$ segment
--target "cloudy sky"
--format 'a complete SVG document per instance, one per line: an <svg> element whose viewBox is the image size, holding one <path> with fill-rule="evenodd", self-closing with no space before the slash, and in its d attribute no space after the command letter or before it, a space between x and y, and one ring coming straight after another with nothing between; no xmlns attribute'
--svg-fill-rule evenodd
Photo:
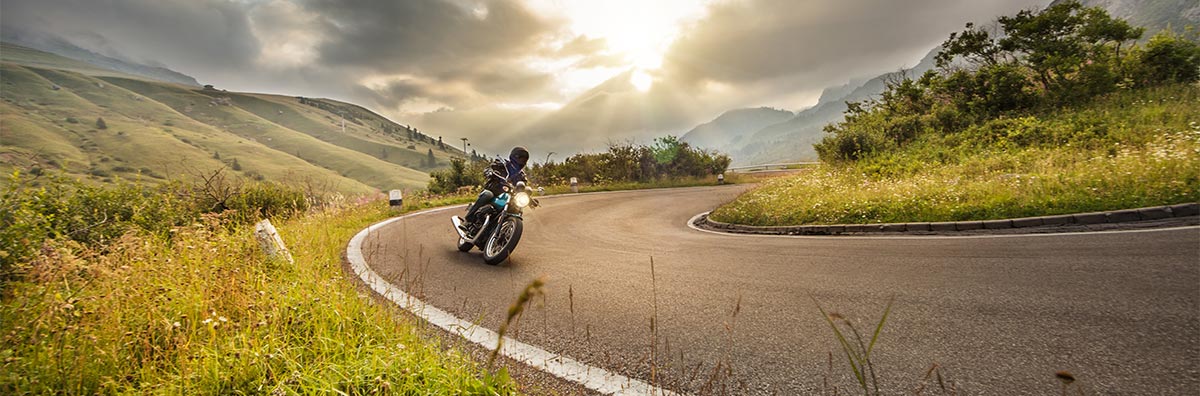
<svg viewBox="0 0 1200 396"><path fill-rule="evenodd" d="M482 152L497 153L516 143L530 146L536 153L598 150L611 141L631 139L644 142L664 133L681 134L733 107L766 106L795 110L814 104L823 88L913 65L930 49L969 21L985 23L998 16L1045 5L1046 0L310 0L6 0L0 12L0 29L49 33L102 54L168 67L225 89L335 98L361 104L401 122L453 141L465 136Z"/></svg>

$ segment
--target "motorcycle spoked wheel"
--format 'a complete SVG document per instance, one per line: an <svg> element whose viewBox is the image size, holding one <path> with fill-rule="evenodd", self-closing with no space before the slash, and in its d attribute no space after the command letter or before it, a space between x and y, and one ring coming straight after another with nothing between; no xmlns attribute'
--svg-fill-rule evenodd
<svg viewBox="0 0 1200 396"><path fill-rule="evenodd" d="M492 265L496 265L505 261L518 244L523 230L523 225L521 219L514 217L508 217L501 222L493 234L488 239L484 247L484 255L485 263Z"/></svg>

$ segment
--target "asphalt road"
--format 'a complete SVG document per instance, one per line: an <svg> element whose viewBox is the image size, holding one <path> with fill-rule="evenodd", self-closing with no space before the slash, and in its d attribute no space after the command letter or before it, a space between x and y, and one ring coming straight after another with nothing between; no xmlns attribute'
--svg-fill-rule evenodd
<svg viewBox="0 0 1200 396"><path fill-rule="evenodd" d="M688 218L735 198L746 186L724 186L545 198L542 207L527 212L523 240L508 262L496 267L484 264L480 252L458 253L447 212L415 216L390 225L363 246L368 263L376 272L430 304L495 330L523 287L538 276L546 280L545 292L508 333L520 340L622 374L690 393L772 394L818 393L834 387L853 392L857 387L833 334L813 301L850 319L864 332L870 332L890 297L895 302L872 359L881 385L887 393L910 393L924 382L936 390L936 380L922 380L933 363L940 366L945 379L965 394L1057 394L1063 386L1054 373L1066 369L1087 394L1200 394L1200 228L1145 232L960 239L940 237L911 239L834 237L798 239L716 235L687 228Z"/></svg>

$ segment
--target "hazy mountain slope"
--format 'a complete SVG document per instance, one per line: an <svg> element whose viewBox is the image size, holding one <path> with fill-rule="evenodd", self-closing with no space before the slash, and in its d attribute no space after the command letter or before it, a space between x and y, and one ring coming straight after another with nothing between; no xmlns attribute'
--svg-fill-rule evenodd
<svg viewBox="0 0 1200 396"><path fill-rule="evenodd" d="M607 144L634 140L645 137L654 131L677 130L685 121L689 103L680 99L678 88L662 85L643 93L629 82L633 71L629 70L610 78L576 97L561 107L533 120L520 120L514 123L497 126L497 133L507 133L516 141L535 146L535 151L543 153L552 152L567 153L575 151L580 147L601 148Z"/></svg>
<svg viewBox="0 0 1200 396"><path fill-rule="evenodd" d="M94 76L108 75L115 76L124 76L135 77L132 75L102 68L95 65L22 46L6 42L0 42L0 57L3 61L32 67L45 68L73 71Z"/></svg>
<svg viewBox="0 0 1200 396"><path fill-rule="evenodd" d="M460 151L358 106L325 99L301 99L287 96L227 92L146 80L123 73L104 70L44 52L7 45L0 56L0 152L0 171L10 172L14 169L58 169L100 184L118 177L154 183L172 177L207 172L224 166L235 167L233 173L248 178L303 183L320 189L350 193L362 193L401 187L422 188L428 181L426 170L443 166ZM102 116L108 128L99 128L95 121ZM430 150L434 152L435 164L427 163Z"/></svg>
<svg viewBox="0 0 1200 396"><path fill-rule="evenodd" d="M683 135L680 139L695 146L709 148L721 149L739 141L744 137L766 126L785 121L794 116L793 112L765 107L758 108L746 108L727 111L708 123L699 125Z"/></svg>
<svg viewBox="0 0 1200 396"><path fill-rule="evenodd" d="M35 33L5 29L0 37L6 42L58 55L95 66L102 69L114 71L159 81L170 82L194 86L201 85L192 77L164 67L151 66L123 60L99 54L77 46L61 38L43 33Z"/></svg>
<svg viewBox="0 0 1200 396"><path fill-rule="evenodd" d="M1192 0L1077 0L1086 7L1102 7L1115 17L1124 19L1135 25L1145 27L1147 31L1142 40L1147 39L1163 29L1170 28L1178 32L1182 32L1189 26L1200 26L1200 1ZM1061 3L1067 0L1056 0L1051 5Z"/></svg>
<svg viewBox="0 0 1200 396"><path fill-rule="evenodd" d="M753 133L729 151L737 164L749 164L816 160L816 154L811 146L823 137L823 127L832 122L840 121L846 108L846 102L854 102L868 99L882 92L889 80L899 78L906 75L915 77L934 67L934 58L938 50L929 52L917 65L912 68L897 72L884 74L858 84L852 83L845 86L831 88L826 90L816 106L799 112L787 121L767 126Z"/></svg>

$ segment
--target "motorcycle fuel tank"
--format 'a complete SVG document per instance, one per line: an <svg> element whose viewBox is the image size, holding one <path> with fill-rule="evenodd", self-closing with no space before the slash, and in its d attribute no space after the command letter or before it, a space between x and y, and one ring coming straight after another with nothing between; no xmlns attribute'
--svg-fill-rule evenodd
<svg viewBox="0 0 1200 396"><path fill-rule="evenodd" d="M509 193L503 193L494 199L492 203L498 208L503 208L507 205L508 201L511 197Z"/></svg>

